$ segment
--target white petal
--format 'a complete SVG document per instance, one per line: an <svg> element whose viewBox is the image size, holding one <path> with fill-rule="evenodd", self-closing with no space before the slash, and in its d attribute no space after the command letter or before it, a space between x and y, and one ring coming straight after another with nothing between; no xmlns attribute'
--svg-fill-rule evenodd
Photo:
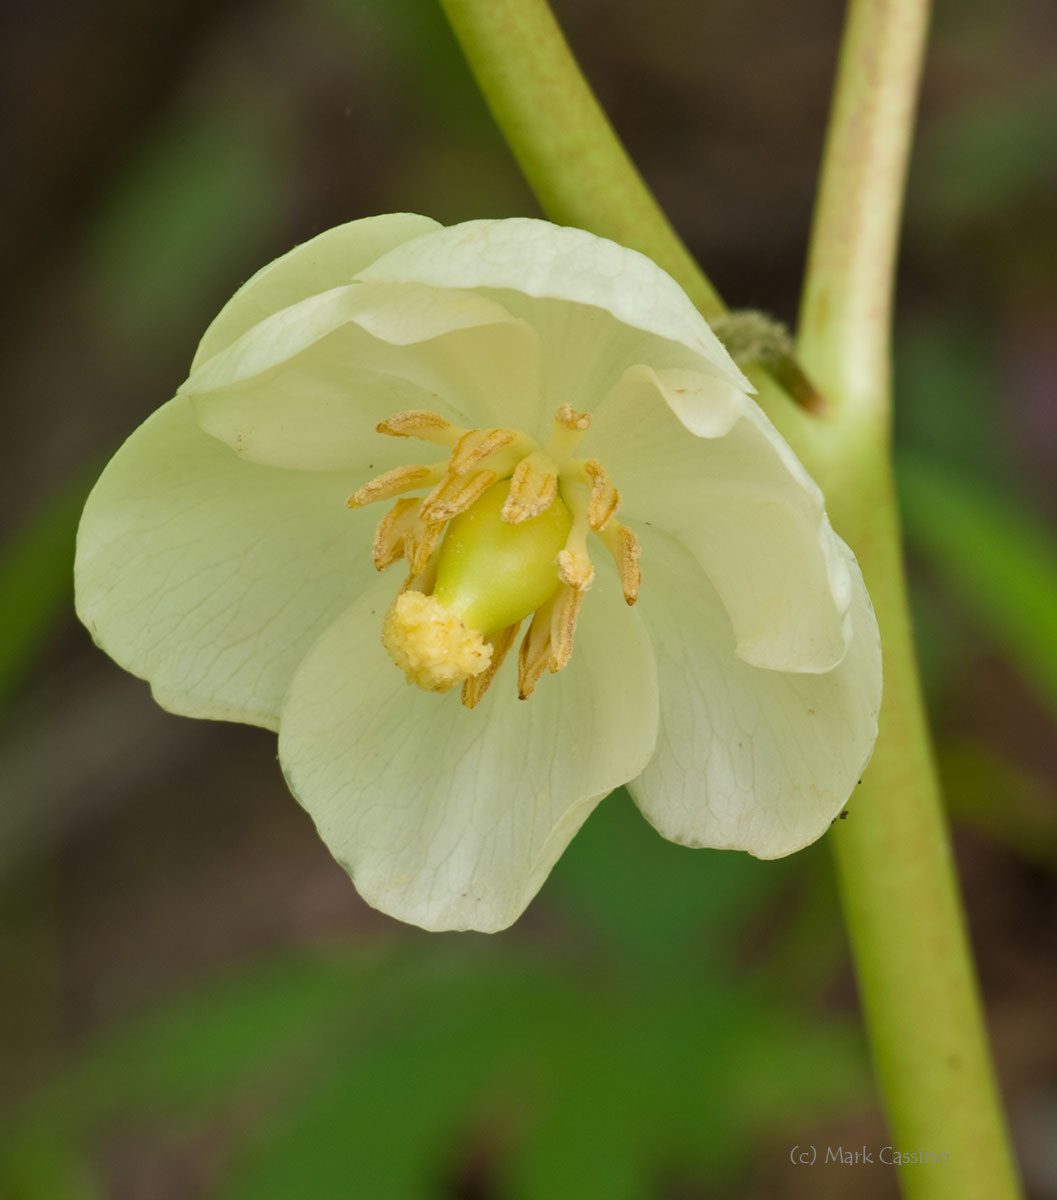
<svg viewBox="0 0 1057 1200"><path fill-rule="evenodd" d="M818 838L847 803L873 751L881 693L881 663L878 630L866 590L850 552L845 551L853 578L852 643L842 663L827 674L782 673L755 668L734 656L734 638L720 601L688 552L663 534L642 527L644 582L639 604L654 646L661 699L661 724L655 755L640 777L628 786L644 814L665 838L688 845L745 850L762 859L787 855Z"/></svg>
<svg viewBox="0 0 1057 1200"><path fill-rule="evenodd" d="M78 613L100 646L124 668L151 682L156 699L166 708L185 715L239 721L276 728L280 703L295 669L314 639L375 575L369 550L376 513L347 511L349 484L345 475L273 470L242 462L225 445L201 432L186 400L177 398L156 412L117 452L91 493L79 529L75 574Z"/></svg>
<svg viewBox="0 0 1057 1200"><path fill-rule="evenodd" d="M426 408L467 426L536 426L540 409L539 354L535 332L496 303L470 292L411 284L352 284L312 296L267 317L195 370L179 391L191 397L202 428L252 461L270 465L315 470L379 471L414 458L423 448L375 434L375 424L403 408Z"/></svg>
<svg viewBox="0 0 1057 1200"><path fill-rule="evenodd" d="M499 300L510 312L531 322L541 335L545 351L544 386L553 406L566 401L581 409L591 409L624 369L635 363L692 368L715 377L717 391L754 391L695 307L674 280L645 256L592 234L531 219L510 219L498 221L474 221L443 229L395 249L361 272L360 279L479 289Z"/></svg>
<svg viewBox="0 0 1057 1200"><path fill-rule="evenodd" d="M478 709L463 709L457 692L437 696L407 685L379 642L379 629L392 595L382 586L369 591L320 638L296 676L281 717L280 756L290 787L313 817L325 841L370 904L398 918L431 929L499 930L515 920L542 884L557 858L600 798L644 768L656 737L656 690L651 649L635 613L624 606L611 572L601 572L581 611L572 661L560 675L543 677L529 701L516 699L516 663L506 662Z"/></svg>
<svg viewBox="0 0 1057 1200"><path fill-rule="evenodd" d="M308 297L350 283L357 273L376 259L400 244L442 227L429 217L400 213L363 218L329 230L296 247L256 272L232 297L207 329L194 356L193 369L224 349L261 320Z"/></svg>
<svg viewBox="0 0 1057 1200"><path fill-rule="evenodd" d="M828 524L821 492L756 404L745 396L714 397L711 378L683 370L655 371L642 367L630 369L601 404L583 448L600 459L622 496L622 516L666 530L692 551L724 603L737 636L737 655L756 666L785 671L827 672L844 657L849 639L852 580L843 545ZM689 434L678 414L692 423L701 436Z"/></svg>

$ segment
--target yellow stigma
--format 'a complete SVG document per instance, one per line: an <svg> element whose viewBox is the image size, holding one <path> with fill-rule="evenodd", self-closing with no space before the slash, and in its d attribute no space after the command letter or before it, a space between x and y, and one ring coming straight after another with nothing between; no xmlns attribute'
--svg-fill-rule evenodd
<svg viewBox="0 0 1057 1200"><path fill-rule="evenodd" d="M599 462L575 456L578 443L591 426L590 416L562 404L555 413L553 433L545 445L511 429L463 429L428 411L400 412L377 426L377 432L393 437L411 437L452 448L446 461L397 467L364 484L347 501L352 509L390 498L397 501L378 525L373 546L374 565L381 571L402 557L411 571L385 620L381 640L410 683L428 691L445 692L462 682L462 704L472 708L482 699L526 617L532 618L518 655L518 695L527 699L543 673L562 671L572 653L574 631L583 598L596 575L586 543L591 531L614 557L627 603L634 604L640 582L638 544L633 532L614 519L620 496ZM430 489L422 499L407 497L406 492Z"/></svg>
<svg viewBox="0 0 1057 1200"><path fill-rule="evenodd" d="M434 586L430 596L414 589L399 594L384 622L382 640L390 655L412 683L427 691L443 692L484 672L493 659L493 644L484 640L515 626L549 600L560 583L555 561L568 536L572 522L565 506L557 497L542 515L512 526L501 517L510 486L503 481L489 489L463 513L451 520L436 556Z"/></svg>
<svg viewBox="0 0 1057 1200"><path fill-rule="evenodd" d="M485 670L492 658L492 649L477 631L467 627L461 619L449 610L434 596L427 596L416 590L400 593L387 615L383 626L382 641L396 665L405 672L408 681L427 691L444 692Z"/></svg>

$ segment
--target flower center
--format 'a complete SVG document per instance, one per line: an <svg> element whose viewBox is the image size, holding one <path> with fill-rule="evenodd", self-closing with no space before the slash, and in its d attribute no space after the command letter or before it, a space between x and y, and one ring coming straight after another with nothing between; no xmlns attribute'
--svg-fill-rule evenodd
<svg viewBox="0 0 1057 1200"><path fill-rule="evenodd" d="M377 426L379 434L414 438L452 447L448 459L428 465L400 466L364 484L348 501L350 509L401 496L379 523L373 545L374 566L380 571L403 557L411 571L383 623L382 641L411 683L429 691L445 692L461 682L463 703L472 709L482 698L527 616L533 616L519 652L518 696L528 698L544 671L559 672L569 660L582 598L595 577L586 539L595 531L616 562L627 604L634 604L640 582L638 542L633 533L614 519L620 497L599 462L574 456L578 444L590 426L590 416L563 405L555 415L552 435L545 447L522 433L507 429L461 429L431 411L400 412ZM405 494L429 488L421 499Z"/></svg>

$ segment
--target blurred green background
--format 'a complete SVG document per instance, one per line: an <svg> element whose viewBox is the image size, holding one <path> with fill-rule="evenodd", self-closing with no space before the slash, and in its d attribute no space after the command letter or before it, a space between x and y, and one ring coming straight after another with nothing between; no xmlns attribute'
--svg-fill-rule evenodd
<svg viewBox="0 0 1057 1200"><path fill-rule="evenodd" d="M884 1146L825 845L776 864L662 843L620 792L601 805L520 924L504 935L425 935L367 910L282 785L271 734L170 717L92 645L71 614L70 563L78 506L108 453L181 382L200 332L238 284L268 259L336 222L378 212L410 209L447 221L538 211L484 110L432 0L156 0L57 0L0 12L4 139L0 540L0 1197L9 1200L712 1200L896 1196L891 1167L792 1167L792 1146ZM1057 513L1057 225L1057 35L1051 0L939 0L927 69L902 256L897 335L898 452L921 655L1003 1087L1032 1198L1057 1197L1057 555L1052 534ZM644 174L730 303L793 318L843 5L836 2L561 0L555 11Z"/></svg>

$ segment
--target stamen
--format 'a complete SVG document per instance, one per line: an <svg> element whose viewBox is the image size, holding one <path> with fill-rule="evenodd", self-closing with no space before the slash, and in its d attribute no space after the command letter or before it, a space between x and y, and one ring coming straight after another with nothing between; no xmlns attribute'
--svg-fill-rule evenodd
<svg viewBox="0 0 1057 1200"><path fill-rule="evenodd" d="M405 555L407 540L418 518L419 500L412 498L401 498L386 514L379 523L376 530L372 550L372 555L375 567L380 572Z"/></svg>
<svg viewBox="0 0 1057 1200"><path fill-rule="evenodd" d="M562 583L552 597L536 611L528 632L522 642L519 652L519 669L518 676L519 698L526 699L531 695L545 670L556 673L568 663L572 650L576 623L583 597L584 591Z"/></svg>
<svg viewBox="0 0 1057 1200"><path fill-rule="evenodd" d="M462 704L469 709L475 708L486 692L516 638L521 622L517 622L507 627L496 634L485 639L486 643L492 647L492 654L488 665L482 672L465 680L462 687L461 698Z"/></svg>
<svg viewBox="0 0 1057 1200"><path fill-rule="evenodd" d="M595 531L601 531L617 511L620 501L619 494L602 466L597 460L587 459L582 466L591 483L591 495L588 516L589 523Z"/></svg>
<svg viewBox="0 0 1057 1200"><path fill-rule="evenodd" d="M406 544L406 554L411 574L415 577L424 571L444 532L445 522L427 522L419 519Z"/></svg>
<svg viewBox="0 0 1057 1200"><path fill-rule="evenodd" d="M640 559L641 551L639 542L633 531L618 522L613 521L598 535L612 556L617 567L625 601L629 606L635 603L641 583Z"/></svg>
<svg viewBox="0 0 1057 1200"><path fill-rule="evenodd" d="M519 648L518 667L518 694L520 699L525 700L531 696L540 678L550 663L550 620L553 598L535 612L529 628Z"/></svg>
<svg viewBox="0 0 1057 1200"><path fill-rule="evenodd" d="M550 507L557 495L558 469L554 461L539 451L535 451L518 464L512 476L508 496L501 513L503 520L510 524L517 524L536 517Z"/></svg>
<svg viewBox="0 0 1057 1200"><path fill-rule="evenodd" d="M411 437L441 445L453 446L467 431L450 423L440 415L427 410L408 410L396 414L375 426L377 432L391 437Z"/></svg>
<svg viewBox="0 0 1057 1200"><path fill-rule="evenodd" d="M407 557L412 575L418 575L424 568L444 531L444 522L427 522L422 520L420 514L420 501L414 498L403 498L382 518L376 530L373 547L373 558L376 569L381 571L402 557Z"/></svg>
<svg viewBox="0 0 1057 1200"><path fill-rule="evenodd" d="M525 440L523 435L508 429L470 430L460 438L453 451L449 466L450 473L461 475L466 473L482 464L484 460L499 451L510 446L520 439Z"/></svg>
<svg viewBox="0 0 1057 1200"><path fill-rule="evenodd" d="M587 432L591 425L591 414L574 410L568 403L564 403L557 409L554 420L555 425L569 431Z"/></svg>
<svg viewBox="0 0 1057 1200"><path fill-rule="evenodd" d="M369 481L350 496L346 504L351 509L356 509L378 501L392 498L410 490L432 485L442 478L446 465L441 463L429 466L415 465L407 465L394 468Z"/></svg>
<svg viewBox="0 0 1057 1200"><path fill-rule="evenodd" d="M570 549L566 548L559 552L556 562L559 576L568 585L582 591L587 589L594 580L594 569L586 550Z"/></svg>
<svg viewBox="0 0 1057 1200"><path fill-rule="evenodd" d="M551 656L549 669L552 674L557 673L566 666L572 654L575 629L585 590L571 587L563 584L559 586L555 599L551 622Z"/></svg>
<svg viewBox="0 0 1057 1200"><path fill-rule="evenodd" d="M589 509L580 488L571 488L565 499L573 520L564 548L557 555L556 564L560 578L570 586L582 591L589 587L594 578L594 570L587 548L587 538L589 527L588 513Z"/></svg>
<svg viewBox="0 0 1057 1200"><path fill-rule="evenodd" d="M462 474L448 474L426 498L422 504L421 517L428 522L446 522L466 510L491 486L498 481L499 476L495 471L487 469L479 471L468 477Z"/></svg>
<svg viewBox="0 0 1057 1200"><path fill-rule="evenodd" d="M589 413L579 412L567 404L562 404L555 414L553 431L548 450L555 459L562 462L570 457L581 439L591 426L591 417Z"/></svg>

